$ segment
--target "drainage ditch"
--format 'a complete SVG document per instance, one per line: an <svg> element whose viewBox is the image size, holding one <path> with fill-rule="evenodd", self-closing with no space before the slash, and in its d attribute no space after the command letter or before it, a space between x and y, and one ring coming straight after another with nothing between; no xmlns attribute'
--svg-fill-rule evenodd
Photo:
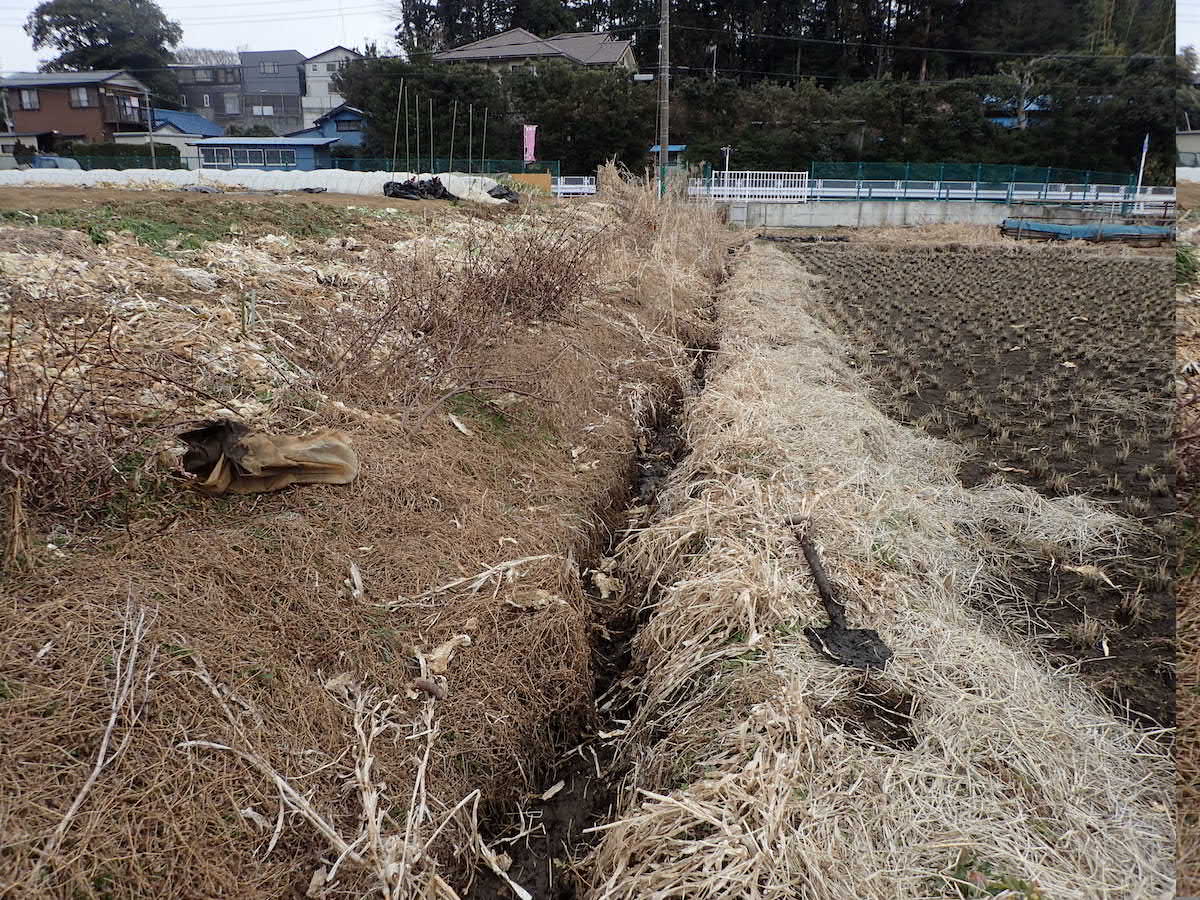
<svg viewBox="0 0 1200 900"><path fill-rule="evenodd" d="M572 866L598 842L600 834L586 830L611 819L620 784L627 771L615 757L615 741L609 740L629 722L635 692L628 689L632 656L632 642L645 619L628 599L617 612L600 596L592 576L602 562L590 559L580 570L581 580L599 620L594 623L591 663L593 676L592 719L562 739L558 761L535 782L545 786L545 793L519 810L510 810L502 823L481 823L482 837L493 851L511 861L505 874L536 900L575 900L583 893ZM682 459L686 448L678 429L683 397L679 394L643 429L628 488L627 515L636 509L644 522L653 512L666 479ZM463 896L477 900L515 896L513 888L494 872L481 865L471 889ZM703 389L706 370L716 347L692 350L692 382L689 393L694 395ZM623 534L616 530L601 559L610 558Z"/></svg>

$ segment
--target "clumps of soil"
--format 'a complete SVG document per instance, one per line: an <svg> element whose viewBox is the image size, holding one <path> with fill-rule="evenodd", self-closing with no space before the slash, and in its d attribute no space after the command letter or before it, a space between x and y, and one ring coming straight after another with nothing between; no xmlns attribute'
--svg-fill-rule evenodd
<svg viewBox="0 0 1200 900"><path fill-rule="evenodd" d="M1142 523L1141 536L1117 558L1085 561L1099 566L1102 574L1081 575L1069 568L1084 561L1058 558L1051 547L1026 575L1029 605L1058 635L1048 645L1130 713L1165 726L1173 722L1173 611L1168 564L1174 512L1173 399L1173 306L1169 260L1023 251L998 247L861 246L794 248L806 268L825 277L823 287L830 324L853 341L853 363L866 375L886 409L896 418L970 450L959 474L964 484L975 487L995 478L1028 485L1048 496L1086 495Z"/></svg>

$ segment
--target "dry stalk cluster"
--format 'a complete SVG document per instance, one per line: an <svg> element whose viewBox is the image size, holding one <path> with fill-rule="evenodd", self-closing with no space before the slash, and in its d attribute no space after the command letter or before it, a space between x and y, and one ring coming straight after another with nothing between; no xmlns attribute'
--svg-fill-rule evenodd
<svg viewBox="0 0 1200 900"><path fill-rule="evenodd" d="M971 610L1018 597L1013 567L1039 543L1052 542L1073 566L1119 551L1129 529L1124 520L1076 498L1047 499L1022 486L999 484L966 490L955 477L962 450L896 423L874 406L841 341L817 321L814 279L778 250L756 247L719 298L722 344L702 395L685 410L689 454L671 476L654 521L629 536L620 551L622 581L648 593L653 615L633 643L637 711L621 741L631 769L616 819L599 827L602 841L586 862L591 898L865 898L998 896L1066 900L1167 896L1173 885L1173 790L1169 760L1160 743L1110 714L1076 678L1050 668L1032 644ZM813 651L802 631L824 617L789 521L805 519L847 607L850 627L876 628L896 656L885 670L871 674L834 665Z"/></svg>
<svg viewBox="0 0 1200 900"><path fill-rule="evenodd" d="M91 529L11 578L1 611L0 698L3 703L0 829L6 836L0 890L36 874L43 895L137 897L184 891L206 896L449 897L467 885L478 861L503 872L508 860L479 842L474 819L530 793L564 730L577 728L591 705L590 610L576 561L596 557L625 502L639 427L690 379L688 344L709 334L705 311L735 240L714 218L660 202L646 184L614 185L615 198L493 219L446 209L440 217L361 220L327 241L232 233L195 249L156 253L124 235L100 244L9 228L0 259L7 285L84 322L108 322L103 344L126 368L118 373L103 357L68 370L62 381L106 402L111 419L136 438L149 438L140 471L156 473L178 423L222 415L273 432L327 425L346 430L364 467L354 484L210 502L177 490L131 492L148 503L121 529ZM144 635L138 670L155 662L147 698L114 726L121 757L97 756L111 712L113 604L130 590L158 615ZM514 394L535 383L543 398L488 396L489 405L435 405L453 389L493 389L503 376ZM444 674L414 668L414 651L467 635ZM626 220L634 209L650 210L677 233L643 242ZM405 345L426 361L409 370L398 360ZM31 316L17 307L18 354ZM56 846L48 842L71 807L78 806ZM463 332L462 321L478 323L485 341ZM396 286L414 267L416 287ZM441 343L430 364L422 346Z"/></svg>

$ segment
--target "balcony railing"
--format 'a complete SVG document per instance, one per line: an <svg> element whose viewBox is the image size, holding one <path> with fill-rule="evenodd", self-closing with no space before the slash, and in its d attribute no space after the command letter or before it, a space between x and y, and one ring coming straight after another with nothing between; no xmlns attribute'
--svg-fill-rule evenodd
<svg viewBox="0 0 1200 900"><path fill-rule="evenodd" d="M104 97L104 122L119 125L131 124L140 125L144 127L147 125L147 108L143 106L140 98L127 95L109 96Z"/></svg>

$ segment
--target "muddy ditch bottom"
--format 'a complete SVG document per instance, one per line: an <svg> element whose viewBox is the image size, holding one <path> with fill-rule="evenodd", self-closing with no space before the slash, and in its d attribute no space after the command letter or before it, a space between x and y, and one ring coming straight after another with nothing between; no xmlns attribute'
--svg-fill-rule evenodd
<svg viewBox="0 0 1200 900"><path fill-rule="evenodd" d="M620 785L627 770L616 758L616 737L629 722L635 691L628 690L637 673L631 673L632 641L648 616L627 600L611 619L594 623L592 653L593 689L591 721L565 739L557 764L545 772L533 772L533 783L543 785L544 794L530 796L522 809L506 811L503 821L482 822L480 828L484 841L496 854L508 857L507 876L536 900L576 900L585 888L572 867L598 843L603 834L587 830L612 819ZM677 396L645 430L634 462L629 499L622 521L628 523L635 510L641 522L650 516L667 477L683 457L686 448L677 428L682 398ZM486 900L518 896L506 881L481 862L463 900ZM598 561L581 564L581 578L593 607L603 620L603 610L612 608L611 601L602 600L590 577ZM715 348L707 347L694 352L692 394L703 390L705 370ZM610 557L622 533L617 530L603 556Z"/></svg>

